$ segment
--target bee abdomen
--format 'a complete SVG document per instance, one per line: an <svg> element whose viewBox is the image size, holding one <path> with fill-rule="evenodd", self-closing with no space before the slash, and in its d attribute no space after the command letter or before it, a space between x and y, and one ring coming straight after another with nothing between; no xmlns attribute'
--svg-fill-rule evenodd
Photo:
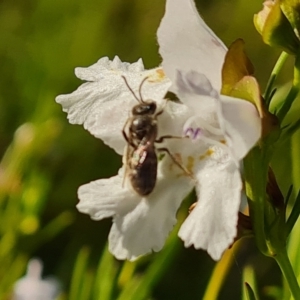
<svg viewBox="0 0 300 300"><path fill-rule="evenodd" d="M139 195L144 196L148 195L152 192L154 188L156 183L157 169L157 157L155 152L154 150L152 151L147 151L142 163L140 164L136 164L134 168L133 167L130 176L131 184L133 188Z"/></svg>

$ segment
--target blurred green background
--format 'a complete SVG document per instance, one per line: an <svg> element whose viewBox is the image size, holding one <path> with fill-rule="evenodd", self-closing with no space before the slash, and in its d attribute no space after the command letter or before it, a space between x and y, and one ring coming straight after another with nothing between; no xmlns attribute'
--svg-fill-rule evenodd
<svg viewBox="0 0 300 300"><path fill-rule="evenodd" d="M282 285L281 273L274 262L258 253L253 241L245 240L229 254L230 266L224 276L220 273L219 283L210 280L215 264L205 252L184 248L175 233L169 240L167 246L161 253L148 256L137 263L123 263L115 260L106 253L105 247L111 220L95 222L86 215L79 214L76 209L78 186L90 181L114 175L121 165L121 158L81 127L70 125L60 106L53 101L57 95L73 92L82 83L74 76L74 67L89 66L105 55L111 59L117 54L122 61L133 62L142 57L146 68L156 67L160 62L156 37L156 31L164 12L164 0L72 0L61 1L39 0L1 0L0 5L0 61L1 65L0 98L0 151L2 158L0 165L0 299L10 299L13 282L24 274L28 259L34 256L44 260L44 273L56 276L61 281L63 293L60 299L155 299L159 300L202 299L209 281L214 286L223 283L218 299L243 299L242 286L245 275L251 283L255 272L257 289L262 299L282 299L281 291L277 287ZM197 5L202 16L227 46L240 37L246 41L246 50L255 67L257 77L263 90L280 51L264 45L252 22L253 14L261 9L262 1L231 0L201 0ZM299 189L299 133L285 142L274 157L274 169L284 193L292 183ZM282 72L279 83L283 86L291 80L291 60ZM184 218L186 209L193 200L193 194L185 203L179 218ZM298 242L292 245L296 263ZM102 253L103 258L98 266Z"/></svg>

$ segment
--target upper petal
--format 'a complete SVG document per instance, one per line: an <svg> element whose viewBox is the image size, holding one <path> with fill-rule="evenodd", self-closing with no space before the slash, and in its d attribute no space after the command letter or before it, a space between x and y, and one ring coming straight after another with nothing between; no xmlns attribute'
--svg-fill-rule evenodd
<svg viewBox="0 0 300 300"><path fill-rule="evenodd" d="M222 95L220 97L220 103L221 103L219 112L220 116L219 118L221 127L225 135L226 140L234 158L238 161L245 157L249 151L257 142L261 136L262 127L261 123L261 119L255 106L251 103L242 99L238 99Z"/></svg>
<svg viewBox="0 0 300 300"><path fill-rule="evenodd" d="M130 86L139 98L139 88L143 79L148 77L142 88L141 92L143 99L152 99L160 104L171 84L168 78L166 78L161 68L146 70L145 71L141 60L132 64L121 62L117 56L112 62L105 56L95 64L87 68L76 68L76 74L79 78L90 81L80 86L77 90L70 94L57 96L56 101L62 105L64 111L68 113L68 118L71 124L81 124L95 136L101 139L118 153L122 155L125 145L125 141L122 135L122 129L130 114L132 107L138 103L125 83L121 76L125 76Z"/></svg>
<svg viewBox="0 0 300 300"><path fill-rule="evenodd" d="M176 93L180 99L184 104L190 108L194 115L199 116L208 122L212 123L217 114L218 104L216 99L218 98L218 93L212 86L210 82L204 74L199 73L195 71L190 71L186 72L181 70L177 70L176 83Z"/></svg>
<svg viewBox="0 0 300 300"><path fill-rule="evenodd" d="M202 162L198 164L198 170L196 176L198 183L196 190L198 197L198 202L179 230L179 236L185 243L186 248L192 245L197 249L202 249L206 250L214 260L218 260L226 249L232 244L237 232L237 226L239 206L241 198L242 183L239 170L234 162L228 154L222 149L217 147L213 147L210 152L210 157Z"/></svg>
<svg viewBox="0 0 300 300"><path fill-rule="evenodd" d="M177 69L185 71L193 70L205 74L212 84L214 88L220 91L221 87L221 71L227 49L222 42L205 23L198 13L195 4L193 0L167 0L166 5L166 11L157 33L159 45L159 51L163 59L162 65L167 75L174 84Z"/></svg>

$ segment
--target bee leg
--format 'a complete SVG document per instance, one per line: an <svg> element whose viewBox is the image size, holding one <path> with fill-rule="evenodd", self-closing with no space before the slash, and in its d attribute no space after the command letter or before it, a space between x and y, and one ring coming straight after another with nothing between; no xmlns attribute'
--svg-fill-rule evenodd
<svg viewBox="0 0 300 300"><path fill-rule="evenodd" d="M166 152L177 166L187 175L192 179L195 181L196 180L191 172L184 166L170 153L169 149L165 148L157 148L157 152L158 151Z"/></svg>
<svg viewBox="0 0 300 300"><path fill-rule="evenodd" d="M161 137L158 139L154 141L157 143L162 143L165 139L169 139L173 138L178 139L183 139L187 137L178 136L166 135Z"/></svg>
<svg viewBox="0 0 300 300"><path fill-rule="evenodd" d="M123 177L122 186L124 189L125 181L129 172L130 154L129 148L130 146L134 148L132 149L136 149L136 145L132 142L132 139L128 137L125 130L131 120L131 118L129 118L126 122L124 126L123 127L122 132L123 136L127 143L126 152L124 155L125 155L125 161L123 161L125 168Z"/></svg>
<svg viewBox="0 0 300 300"><path fill-rule="evenodd" d="M123 136L127 143L128 144L131 146L135 149L136 149L136 145L132 142L132 138L131 140L127 135L125 130L128 124L131 120L131 118L129 118L126 122L122 130L122 132Z"/></svg>

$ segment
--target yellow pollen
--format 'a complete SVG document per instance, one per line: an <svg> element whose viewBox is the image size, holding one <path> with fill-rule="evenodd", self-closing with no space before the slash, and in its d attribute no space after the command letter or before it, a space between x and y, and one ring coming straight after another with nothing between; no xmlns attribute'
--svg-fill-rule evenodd
<svg viewBox="0 0 300 300"><path fill-rule="evenodd" d="M226 140L220 140L220 143L225 144L226 144Z"/></svg>
<svg viewBox="0 0 300 300"><path fill-rule="evenodd" d="M214 152L214 150L210 149L208 149L206 153L207 156L211 156Z"/></svg>
<svg viewBox="0 0 300 300"><path fill-rule="evenodd" d="M165 74L162 68L159 68L161 69L157 69L154 74L153 72L149 77L148 80L150 82L159 82L165 79Z"/></svg>
<svg viewBox="0 0 300 300"><path fill-rule="evenodd" d="M214 150L210 149L208 149L205 153L205 154L199 156L199 160L202 160L206 158L207 157L211 156L214 152Z"/></svg>
<svg viewBox="0 0 300 300"><path fill-rule="evenodd" d="M165 77L165 73L164 73L163 69L159 69L157 70L156 71L156 72L161 79L163 79Z"/></svg>

